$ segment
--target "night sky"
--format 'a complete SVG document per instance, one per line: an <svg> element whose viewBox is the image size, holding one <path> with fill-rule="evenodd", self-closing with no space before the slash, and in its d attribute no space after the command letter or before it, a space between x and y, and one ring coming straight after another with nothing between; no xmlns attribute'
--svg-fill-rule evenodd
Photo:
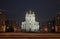
<svg viewBox="0 0 60 39"><path fill-rule="evenodd" d="M37 19L35 20L37 20L41 23L49 19L49 18L53 19L58 11L60 10L60 0L0 0L0 9L4 10L7 17L7 19L9 19L10 21L10 19L20 22L24 21L24 17L26 12L27 11L31 10L35 12L36 16Z"/></svg>

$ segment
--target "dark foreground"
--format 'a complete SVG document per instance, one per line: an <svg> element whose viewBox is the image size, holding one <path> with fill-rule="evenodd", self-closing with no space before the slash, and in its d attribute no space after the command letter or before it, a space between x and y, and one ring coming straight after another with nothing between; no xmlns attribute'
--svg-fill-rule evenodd
<svg viewBox="0 0 60 39"><path fill-rule="evenodd" d="M56 33L0 33L0 39L60 39L60 34Z"/></svg>

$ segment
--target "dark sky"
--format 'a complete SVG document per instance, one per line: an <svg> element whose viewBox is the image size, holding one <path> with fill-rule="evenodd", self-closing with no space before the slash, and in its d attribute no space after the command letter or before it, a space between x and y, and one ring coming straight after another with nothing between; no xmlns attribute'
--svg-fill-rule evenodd
<svg viewBox="0 0 60 39"><path fill-rule="evenodd" d="M8 19L14 19L12 20L20 21L20 22L24 20L25 12L31 10L35 12L36 16L38 21L42 22L48 20L46 19L52 18L50 19L55 18L53 17L57 14L56 13L60 8L60 0L0 0L0 9L6 10L5 11L5 13Z"/></svg>

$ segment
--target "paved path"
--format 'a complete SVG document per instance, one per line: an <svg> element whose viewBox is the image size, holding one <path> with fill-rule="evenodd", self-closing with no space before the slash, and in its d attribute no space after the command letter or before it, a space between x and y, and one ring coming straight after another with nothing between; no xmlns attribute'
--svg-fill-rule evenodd
<svg viewBox="0 0 60 39"><path fill-rule="evenodd" d="M52 33L0 33L0 37L60 37L60 34Z"/></svg>

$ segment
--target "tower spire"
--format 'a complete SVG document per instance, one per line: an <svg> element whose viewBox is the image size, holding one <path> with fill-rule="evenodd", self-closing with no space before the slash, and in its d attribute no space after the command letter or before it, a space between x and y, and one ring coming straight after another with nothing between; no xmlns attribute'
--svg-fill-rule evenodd
<svg viewBox="0 0 60 39"><path fill-rule="evenodd" d="M33 13L31 12L33 11L29 10L29 14Z"/></svg>

